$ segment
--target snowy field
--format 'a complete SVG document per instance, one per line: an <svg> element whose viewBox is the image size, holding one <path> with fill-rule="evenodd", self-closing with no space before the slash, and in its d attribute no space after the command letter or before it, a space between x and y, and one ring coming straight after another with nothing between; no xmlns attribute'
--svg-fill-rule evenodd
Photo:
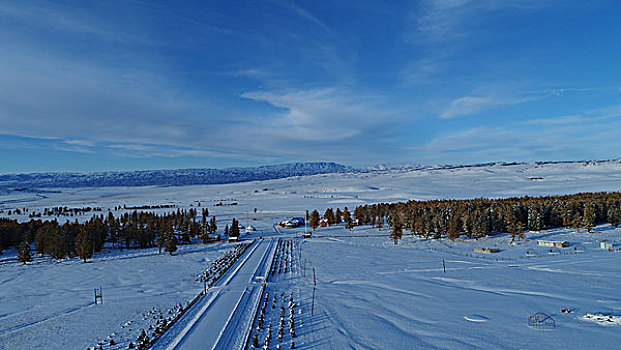
<svg viewBox="0 0 621 350"><path fill-rule="evenodd" d="M0 265L0 349L84 349L106 339L110 334L115 333L114 340L119 343L135 340L137 327L145 328L143 314L152 311L154 307L168 316L167 311L179 303L183 303L195 297L204 286L194 278L208 266L210 262L232 247L228 244L180 246L174 257L166 253L158 254L158 248L151 249L123 251L104 251L96 255L92 262L84 264L78 259L58 261L36 257L34 262L25 266L16 262L5 262ZM94 305L94 288L102 287L104 304ZM8 252L3 257L12 254Z"/></svg>
<svg viewBox="0 0 621 350"><path fill-rule="evenodd" d="M621 229L613 230L607 225L590 234L567 230L556 230L527 234L527 239L511 247L505 235L473 241L427 240L405 235L397 246L384 237L342 238L321 238L305 240L302 244L302 258L311 260L317 275L317 314L309 319L320 329L312 346L298 348L353 349L525 349L537 347L555 349L616 348L621 341L621 331L618 320L597 322L583 318L587 314L620 315L621 299L618 292L621 288L621 253L600 249L599 241L605 239L619 243ZM537 312L543 312L555 319L556 329L540 330L528 326L528 317ZM548 240L570 241L571 245L567 248L538 247L535 240L541 236ZM501 249L499 254L473 253L473 247L493 247ZM562 313L561 309L569 309L571 313ZM445 260L446 274L442 268ZM305 296L310 299L308 288Z"/></svg>
<svg viewBox="0 0 621 350"><path fill-rule="evenodd" d="M619 242L621 231L600 225L592 234L561 230L526 233L527 239L509 247L506 235L473 241L423 240L407 235L396 245L375 228L355 228L353 235L374 235L378 237L349 238L352 233L340 227L319 229L316 238L294 241L290 274L276 277L266 290L273 294L292 293L299 308L296 347L303 349L489 348L561 348L614 347L621 342L621 329L616 323L583 318L586 314L618 314L621 310L620 288L621 252L609 252L599 248L599 240ZM272 226L278 221L303 214L305 209L351 208L361 204L415 199L532 196L621 190L621 166L618 161L598 164L564 164L500 166L439 170L397 170L350 174L331 174L234 184L178 187L119 187L49 190L38 192L11 192L0 195L0 209L6 211L26 207L39 212L48 207L101 207L105 213L116 206L174 205L180 208L205 207L217 218L220 230L234 217L259 229L245 238L298 235L299 231L277 230ZM227 244L181 246L176 255L158 254L156 249L105 252L95 256L92 263L84 264L77 259L58 261L38 257L26 267L14 262L15 251L6 251L0 257L0 349L86 349L113 333L121 340L128 328L136 327L154 307L161 312L192 299L203 287L194 277L231 246ZM556 329L543 331L527 326L529 315L541 311L555 318ZM536 239L569 240L571 247L554 250L536 246ZM313 266L317 271L316 309L309 315L312 286L308 273ZM104 305L93 305L93 287L103 287ZM478 254L473 247L499 247L499 254ZM60 218L59 221L91 218L91 214ZM276 337L278 315L273 326ZM27 215L10 217L27 220ZM572 313L560 313L564 307ZM445 259L446 273L441 268ZM277 300L277 308L285 304Z"/></svg>
<svg viewBox="0 0 621 350"><path fill-rule="evenodd" d="M6 216L7 209L27 207L39 211L46 207L65 206L72 207L95 206L100 207L106 212L118 205L137 206L148 204L155 205L176 205L182 208L187 208L200 202L219 218L227 221L232 215L236 216L245 224L243 219L257 208L258 214L253 216L264 229L269 229L276 220L302 214L305 209L324 209L328 207L352 208L360 204L444 198L457 199L483 197L535 196L621 190L621 160L602 163L583 163L538 165L534 164L507 166L498 165L485 167L429 170L397 170L362 173L320 175L233 184L169 187L113 187L77 189L67 188L28 192L10 192L0 196L0 208L5 211L1 216ZM89 214L76 217L61 217L59 221L89 218ZM27 215L22 215L21 219L27 219Z"/></svg>

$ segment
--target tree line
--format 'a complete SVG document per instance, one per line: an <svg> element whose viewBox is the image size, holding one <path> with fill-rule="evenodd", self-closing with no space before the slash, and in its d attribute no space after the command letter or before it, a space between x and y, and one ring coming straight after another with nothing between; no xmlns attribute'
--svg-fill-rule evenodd
<svg viewBox="0 0 621 350"><path fill-rule="evenodd" d="M85 260L103 248L105 243L120 249L158 247L161 253L162 249L171 254L176 251L178 243L190 243L192 239L201 239L206 243L211 235L215 234L218 228L215 216L210 217L207 207L200 210L200 216L195 208L161 214L139 211L128 212L115 216L111 211L106 215L95 215L89 220L82 223L66 221L63 225L56 220L32 220L21 223L15 220L0 217L0 251L15 246L19 251L19 255L30 256L30 244L34 243L37 253L59 259L65 258L74 254ZM226 225L225 235L240 236L239 222L234 218L230 227Z"/></svg>
<svg viewBox="0 0 621 350"><path fill-rule="evenodd" d="M350 229L354 226L354 222L352 218L351 214L347 207L345 207L342 212L338 207L335 212L333 208L327 208L322 217L317 210L313 210L309 215L308 210L305 219L307 220L310 227L314 230L320 226L322 218L325 225L329 226L342 223L343 221L345 228Z"/></svg>
<svg viewBox="0 0 621 350"><path fill-rule="evenodd" d="M354 218L361 224L369 224L381 228L386 225L392 229L392 238L400 239L404 228L415 234L439 238L443 236L453 239L463 234L470 238L477 238L492 233L510 233L513 239L522 237L523 230L538 231L549 228L572 227L577 230L584 229L590 232L596 224L609 223L617 227L621 222L621 194L617 192L599 192L597 193L580 193L568 195L533 197L527 196L495 199L483 198L460 200L437 200L384 203L357 206L354 211Z"/></svg>

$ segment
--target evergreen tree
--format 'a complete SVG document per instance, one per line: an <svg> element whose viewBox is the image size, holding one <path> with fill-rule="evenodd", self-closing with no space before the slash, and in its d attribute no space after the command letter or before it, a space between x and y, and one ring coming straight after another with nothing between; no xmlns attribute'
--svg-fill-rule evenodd
<svg viewBox="0 0 621 350"><path fill-rule="evenodd" d="M210 219L209 230L212 235L216 233L217 231L216 217L214 216Z"/></svg>
<svg viewBox="0 0 621 350"><path fill-rule="evenodd" d="M566 202L561 211L562 223L563 227L568 228L572 226L573 219L572 214L572 210L570 206L569 206Z"/></svg>
<svg viewBox="0 0 621 350"><path fill-rule="evenodd" d="M585 205L584 212L582 222L582 227L586 228L589 233L591 233L591 232L594 227L596 216L593 203L588 203Z"/></svg>
<svg viewBox="0 0 621 350"><path fill-rule="evenodd" d="M37 252L41 255L43 255L47 252L46 247L46 243L48 239L48 228L51 224L48 223L43 225L39 228L37 230L35 236L35 247Z"/></svg>
<svg viewBox="0 0 621 350"><path fill-rule="evenodd" d="M165 251L170 253L168 254L172 255L178 249L177 246L177 242L176 237L172 234L169 235L167 235L165 243Z"/></svg>
<svg viewBox="0 0 621 350"><path fill-rule="evenodd" d="M398 242L398 240L402 238L402 228L400 223L394 223L393 229L391 234L390 237L394 242L396 245Z"/></svg>
<svg viewBox="0 0 621 350"><path fill-rule="evenodd" d="M26 240L24 240L20 245L18 252L18 258L17 256L18 261L23 263L24 264L33 260L30 246Z"/></svg>
<svg viewBox="0 0 621 350"><path fill-rule="evenodd" d="M52 258L59 259L63 259L67 256L67 252L65 238L65 234L64 230L66 225L63 225L63 227L60 227L56 230L51 230L50 235L46 241L46 246L50 246L50 251L49 253Z"/></svg>
<svg viewBox="0 0 621 350"><path fill-rule="evenodd" d="M517 222L511 222L508 226L508 230L512 238L512 242L514 241L516 237L520 238L520 239L524 238L523 229L523 224L519 221Z"/></svg>
<svg viewBox="0 0 621 350"><path fill-rule="evenodd" d="M310 217L309 225L314 231L319 225L319 214L317 210L313 210Z"/></svg>
<svg viewBox="0 0 621 350"><path fill-rule="evenodd" d="M578 230L579 233L582 227L582 225L583 221L579 211L576 211L572 219L572 225L574 229Z"/></svg>
<svg viewBox="0 0 621 350"><path fill-rule="evenodd" d="M335 217L335 222L336 224L340 224L342 221L342 213L340 209L341 208L337 208L336 210Z"/></svg>
<svg viewBox="0 0 621 350"><path fill-rule="evenodd" d="M459 231L459 227L457 219L454 216L449 219L448 223L447 232L447 236L452 240L459 238L460 234Z"/></svg>
<svg viewBox="0 0 621 350"><path fill-rule="evenodd" d="M209 238L208 233L209 235L210 229L209 225L210 225L209 221L205 221L207 222L202 226L202 230L201 237L203 241L203 243L207 243Z"/></svg>
<svg viewBox="0 0 621 350"><path fill-rule="evenodd" d="M80 232L76 238L75 246L77 255L86 262L89 257L90 259L93 255L93 245L89 236L89 233L84 226L80 231Z"/></svg>
<svg viewBox="0 0 621 350"><path fill-rule="evenodd" d="M346 229L350 229L353 228L353 223L351 215L347 207L345 207L343 211L343 220L345 223L345 227Z"/></svg>
<svg viewBox="0 0 621 350"><path fill-rule="evenodd" d="M621 207L618 202L617 203L611 204L608 209L607 215L608 221L612 226L617 227L620 223L621 225Z"/></svg>
<svg viewBox="0 0 621 350"><path fill-rule="evenodd" d="M335 224L336 222L335 216L332 208L327 208L323 216L324 220L326 221L329 226Z"/></svg>
<svg viewBox="0 0 621 350"><path fill-rule="evenodd" d="M188 224L186 223L185 222L182 226L181 230L182 232L181 236L181 240L186 243L190 243L191 241L191 237Z"/></svg>
<svg viewBox="0 0 621 350"><path fill-rule="evenodd" d="M239 237L240 235L239 221L234 218L233 217L232 222L229 232L229 235L232 237Z"/></svg>
<svg viewBox="0 0 621 350"><path fill-rule="evenodd" d="M534 231L541 231L543 228L543 219L541 211L539 207L537 206L532 206L529 208L528 215L528 226L529 230Z"/></svg>
<svg viewBox="0 0 621 350"><path fill-rule="evenodd" d="M166 240L166 238L163 232L160 231L157 236L157 240L158 252L160 255L162 251L162 248L164 248Z"/></svg>
<svg viewBox="0 0 621 350"><path fill-rule="evenodd" d="M111 243L112 243L114 247L118 242L118 234L116 220L111 210L108 214L107 222L108 230L108 235L110 238Z"/></svg>

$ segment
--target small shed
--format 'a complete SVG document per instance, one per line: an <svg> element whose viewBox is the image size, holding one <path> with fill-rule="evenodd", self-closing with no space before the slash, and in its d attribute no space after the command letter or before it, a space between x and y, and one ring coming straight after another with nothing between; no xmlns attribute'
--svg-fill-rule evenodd
<svg viewBox="0 0 621 350"><path fill-rule="evenodd" d="M531 327L538 329L555 329L555 320L550 316L542 312L537 312L529 317L528 324Z"/></svg>
<svg viewBox="0 0 621 350"><path fill-rule="evenodd" d="M569 247L570 243L567 241L554 241L538 240L537 243L540 246L549 247L560 248L564 248Z"/></svg>
<svg viewBox="0 0 621 350"><path fill-rule="evenodd" d="M500 250L496 248L482 247L475 247L473 252L482 253L490 254L495 253L499 253L500 251Z"/></svg>
<svg viewBox="0 0 621 350"><path fill-rule="evenodd" d="M247 233L256 231L256 229L252 226L250 225L246 227L245 230Z"/></svg>

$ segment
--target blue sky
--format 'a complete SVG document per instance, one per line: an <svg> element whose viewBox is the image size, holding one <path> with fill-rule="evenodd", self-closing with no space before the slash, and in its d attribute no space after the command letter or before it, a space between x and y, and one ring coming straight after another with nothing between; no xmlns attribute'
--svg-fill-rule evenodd
<svg viewBox="0 0 621 350"><path fill-rule="evenodd" d="M0 173L52 171L83 171L249 166L297 161L332 161L355 166L401 163L470 163L496 161L603 159L621 157L621 26L617 25L621 10L619 1L473 0L385 1L140 1L0 1Z"/></svg>

